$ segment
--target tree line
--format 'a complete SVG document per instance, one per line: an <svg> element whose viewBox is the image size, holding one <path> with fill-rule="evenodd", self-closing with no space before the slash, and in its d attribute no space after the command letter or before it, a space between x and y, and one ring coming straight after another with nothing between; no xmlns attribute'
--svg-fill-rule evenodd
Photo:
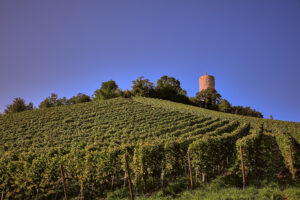
<svg viewBox="0 0 300 200"><path fill-rule="evenodd" d="M65 97L59 99L57 94L53 93L39 104L38 108L40 109L52 107L82 103L91 101L104 100L119 97L130 98L131 96L157 98L168 100L185 104L192 105L204 108L228 113L263 118L263 114L249 107L237 106L233 106L214 89L209 88L196 93L196 97L188 97L186 90L182 89L180 81L173 77L163 76L157 81L156 85L148 79L147 80L142 76L132 82L132 90L121 90L114 80L110 80L102 83L101 88L95 90L93 95L91 96L81 93L68 99ZM19 97L14 99L12 104L8 105L5 110L5 114L20 112L35 109L32 102L26 104L24 99Z"/></svg>

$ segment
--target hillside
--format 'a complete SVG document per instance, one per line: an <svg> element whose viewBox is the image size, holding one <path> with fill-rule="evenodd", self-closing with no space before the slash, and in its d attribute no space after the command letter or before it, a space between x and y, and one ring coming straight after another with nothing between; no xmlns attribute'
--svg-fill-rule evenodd
<svg viewBox="0 0 300 200"><path fill-rule="evenodd" d="M204 176L203 181L210 181L223 174L232 174L237 180L241 180L239 147L242 146L244 150L244 158L247 181L256 175L263 172L266 177L275 177L286 183L293 175L294 181L299 182L299 159L300 123L255 118L222 113L164 100L145 98L140 98L131 99L119 98L51 108L0 116L0 189L5 198L16 199L56 199L63 198L63 191L59 167L60 163L64 166L68 188L68 195L75 198L80 197L90 199L107 196L107 192L123 187L126 180L124 160L124 152L128 155L132 179L136 194L140 194L155 191L179 178L187 176L187 151L190 151L195 184L200 184Z"/></svg>

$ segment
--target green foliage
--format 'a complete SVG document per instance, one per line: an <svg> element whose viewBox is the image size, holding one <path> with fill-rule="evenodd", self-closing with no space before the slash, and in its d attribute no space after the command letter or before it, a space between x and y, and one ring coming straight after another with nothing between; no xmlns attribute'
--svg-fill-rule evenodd
<svg viewBox="0 0 300 200"><path fill-rule="evenodd" d="M144 77L142 76L137 79L131 82L133 83L132 88L132 94L135 96L149 97L153 97L154 95L154 84L148 79L144 79Z"/></svg>
<svg viewBox="0 0 300 200"><path fill-rule="evenodd" d="M138 185L139 184L143 183L144 185L144 189L146 192L146 183L149 176L151 177L153 182L155 178L159 178L162 170L162 165L164 158L164 150L162 145L158 144L154 145L148 144L144 144L136 147L134 152L133 163L133 169L135 176L134 183Z"/></svg>
<svg viewBox="0 0 300 200"><path fill-rule="evenodd" d="M121 96L121 91L115 81L111 80L110 81L104 82L102 82L101 88L95 91L94 94L94 98L97 100L102 100L114 98L120 96Z"/></svg>
<svg viewBox="0 0 300 200"><path fill-rule="evenodd" d="M186 95L186 91L181 88L180 81L174 78L175 77L162 76L157 82L156 91L157 95L156 93L157 98L170 100L172 101L179 102L187 104L191 104L190 100L189 99Z"/></svg>
<svg viewBox="0 0 300 200"><path fill-rule="evenodd" d="M120 188L122 189L118 189L112 192L110 192L107 194L107 198L105 199L109 200L122 199L128 199L128 196L130 196L129 189L127 188Z"/></svg>
<svg viewBox="0 0 300 200"><path fill-rule="evenodd" d="M127 98L131 98L132 94L132 92L130 90L126 90L122 92L122 97Z"/></svg>
<svg viewBox="0 0 300 200"><path fill-rule="evenodd" d="M194 103L199 106L204 108L216 110L217 108L217 104L219 104L221 100L221 96L215 89L209 88L204 90L203 90L197 93L195 98L194 101L195 101Z"/></svg>
<svg viewBox="0 0 300 200"><path fill-rule="evenodd" d="M164 145L165 156L164 165L165 165L164 172L166 177L168 177L172 178L179 176L183 171L184 173L186 162L186 151L188 146L186 145L184 140L181 140L177 141L167 141Z"/></svg>
<svg viewBox="0 0 300 200"><path fill-rule="evenodd" d="M266 128L271 128L276 124L281 127L298 127L297 123L284 122L233 115L208 110L163 100L132 97L134 98L117 98L100 101L95 101L67 106L60 106L9 115L0 116L0 191L4 191L5 199L63 199L63 193L59 168L59 164L63 164L70 198L82 197L86 199L104 198L109 191L121 189L126 181L124 159L124 153L127 152L134 187L139 192L145 186L146 191L151 193L162 185L166 186L165 194L174 194L182 189L182 186L176 186L171 183L185 176L187 172L187 150L189 146L192 154L193 171L199 174L203 169L215 176L219 165L225 168L230 166L219 164L225 161L227 156L236 157L235 141L244 136L250 126L240 124L244 123L259 124L263 122ZM110 194L111 198L128 194L125 189L117 194ZM229 160L229 165L233 163L233 158Z"/></svg>
<svg viewBox="0 0 300 200"><path fill-rule="evenodd" d="M261 118L263 118L263 117L262 113L259 112L254 109L251 109L248 105L247 107L239 106L233 106L232 108L232 112L235 114L249 116Z"/></svg>
<svg viewBox="0 0 300 200"><path fill-rule="evenodd" d="M217 104L218 108L218 111L229 113L231 113L231 109L232 111L231 105L226 99L222 99L221 102L222 103Z"/></svg>
<svg viewBox="0 0 300 200"><path fill-rule="evenodd" d="M11 113L15 113L24 111L29 110L33 110L33 105L31 101L28 105L25 104L25 100L21 98L17 97L19 98L15 98L12 104L8 105L6 109L5 108L5 113L7 114Z"/></svg>
<svg viewBox="0 0 300 200"><path fill-rule="evenodd" d="M295 160L299 161L298 160L298 157L296 160L295 154L296 156L296 152L294 148L292 137L287 134L284 130L277 126L275 126L273 130L273 131L275 135L276 141L278 145L285 162L286 167L288 168L292 175L297 173L297 169L295 169Z"/></svg>
<svg viewBox="0 0 300 200"><path fill-rule="evenodd" d="M90 102L91 100L91 99L88 95L80 93L79 93L75 96L74 96L67 100L67 104L75 104L79 103Z"/></svg>
<svg viewBox="0 0 300 200"><path fill-rule="evenodd" d="M187 200L185 199L194 200L198 200L202 199L209 200L251 200L258 200L263 199L267 200L271 199L275 200L288 199L295 200L300 198L299 187L288 186L286 189L281 189L283 188L275 183L271 183L263 187L251 186L244 189L238 188L231 185L227 185L219 181L220 180L214 181L206 185L201 185L199 188L195 189L194 193L191 193L190 189L185 189L189 187L186 183L190 181L186 179L182 179L167 187L163 188L157 192L151 195L151 197L146 196L140 196L135 199L140 200L169 200L173 199L180 200ZM122 198L114 198L117 200Z"/></svg>
<svg viewBox="0 0 300 200"><path fill-rule="evenodd" d="M46 108L59 106L66 105L67 103L67 99L65 97L61 98L58 98L58 95L54 93L53 94L52 92L50 97L48 97L39 104L39 108Z"/></svg>
<svg viewBox="0 0 300 200"><path fill-rule="evenodd" d="M283 192L288 199L292 200L296 200L300 199L300 190L298 185L298 187L296 186L292 187L290 187L284 190L284 192Z"/></svg>
<svg viewBox="0 0 300 200"><path fill-rule="evenodd" d="M195 141L189 146L189 150L191 153L193 166L194 166L197 173L198 174L202 173L209 174L213 173L213 170L216 170L218 165L225 162L226 159L234 156L235 152L234 146L237 139L244 136L248 134L250 128L250 124L244 124L234 131L230 133L225 133L221 135L206 135Z"/></svg>
<svg viewBox="0 0 300 200"><path fill-rule="evenodd" d="M175 77L162 76L157 82L157 90L168 93L172 93L186 95L186 91L183 90L180 85L180 81L174 78Z"/></svg>
<svg viewBox="0 0 300 200"><path fill-rule="evenodd" d="M258 161L258 157L260 150L261 152L260 144L263 132L263 126L262 124L257 127L257 128L252 130L251 134L248 135L237 140L236 145L236 150L237 154L236 165L239 173L240 171L241 173L241 161L240 146L241 148L242 146L244 167L246 176L248 176L248 174L257 174Z"/></svg>

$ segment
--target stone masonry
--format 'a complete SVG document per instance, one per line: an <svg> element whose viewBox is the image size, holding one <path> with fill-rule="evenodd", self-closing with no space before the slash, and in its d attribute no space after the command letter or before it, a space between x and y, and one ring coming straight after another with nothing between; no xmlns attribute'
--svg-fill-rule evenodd
<svg viewBox="0 0 300 200"><path fill-rule="evenodd" d="M199 79L199 91L200 91L210 88L215 89L215 80L214 76L208 75L207 76L207 72L206 71L205 75L201 76Z"/></svg>

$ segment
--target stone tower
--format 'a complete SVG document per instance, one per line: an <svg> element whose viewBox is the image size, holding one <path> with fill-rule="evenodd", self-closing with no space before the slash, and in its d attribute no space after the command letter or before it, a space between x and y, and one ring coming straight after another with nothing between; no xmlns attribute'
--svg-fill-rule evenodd
<svg viewBox="0 0 300 200"><path fill-rule="evenodd" d="M205 75L201 76L199 79L199 92L206 89L210 88L215 89L215 80L214 76L208 75L207 76L207 72L206 71Z"/></svg>

